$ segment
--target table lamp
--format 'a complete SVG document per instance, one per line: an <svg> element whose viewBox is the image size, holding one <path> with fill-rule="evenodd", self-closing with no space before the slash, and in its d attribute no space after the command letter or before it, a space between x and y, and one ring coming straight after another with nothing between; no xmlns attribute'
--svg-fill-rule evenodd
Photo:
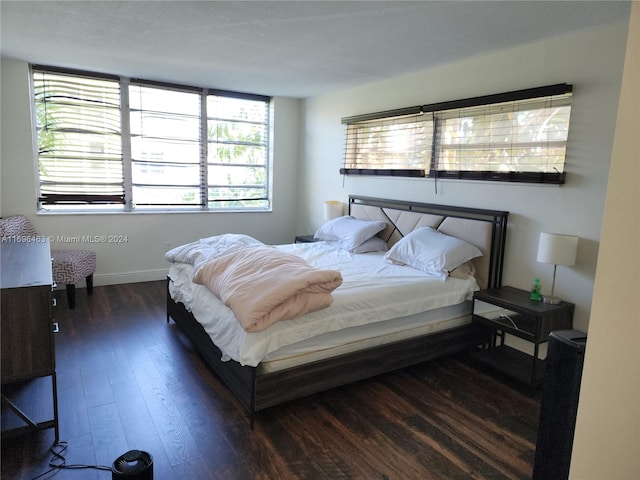
<svg viewBox="0 0 640 480"><path fill-rule="evenodd" d="M324 201L324 220L328 221L342 216L343 205L342 202L334 200Z"/></svg>
<svg viewBox="0 0 640 480"><path fill-rule="evenodd" d="M552 287L550 296L543 296L543 302L549 304L557 304L561 302L560 298L554 296L557 265L571 266L575 264L577 249L578 237L574 236L541 232L539 240L537 262L554 264Z"/></svg>

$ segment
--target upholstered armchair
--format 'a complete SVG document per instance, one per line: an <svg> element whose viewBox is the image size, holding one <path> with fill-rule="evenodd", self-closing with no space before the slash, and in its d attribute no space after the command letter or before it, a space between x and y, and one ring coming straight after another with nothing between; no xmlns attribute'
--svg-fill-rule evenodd
<svg viewBox="0 0 640 480"><path fill-rule="evenodd" d="M93 291L93 275L96 269L96 255L94 251L74 249L65 250L51 249L52 260L53 282L60 285L66 285L66 290L68 305L71 309L75 308L75 284L84 278L86 282L87 294L91 295ZM1 238L22 237L36 237L37 233L28 218L23 215L16 215L0 219L0 234Z"/></svg>

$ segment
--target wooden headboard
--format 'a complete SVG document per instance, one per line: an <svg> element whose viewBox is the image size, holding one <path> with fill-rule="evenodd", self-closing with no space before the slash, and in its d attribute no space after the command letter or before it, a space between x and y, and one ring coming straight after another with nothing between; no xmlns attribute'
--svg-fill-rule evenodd
<svg viewBox="0 0 640 480"><path fill-rule="evenodd" d="M464 240L476 246L483 252L483 256L474 260L479 283L485 288L493 288L501 286L507 227L508 212L453 206L431 204L349 195L349 215L360 219L384 221L388 226L377 235L384 239L391 246L407 234L419 227L429 226L441 232Z"/></svg>

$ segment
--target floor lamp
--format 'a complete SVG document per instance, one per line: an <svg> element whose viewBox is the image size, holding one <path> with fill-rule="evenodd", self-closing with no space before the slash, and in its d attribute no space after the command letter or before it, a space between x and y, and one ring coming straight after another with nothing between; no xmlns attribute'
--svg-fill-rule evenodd
<svg viewBox="0 0 640 480"><path fill-rule="evenodd" d="M543 296L543 302L549 304L559 304L562 300L554 295L557 265L571 266L575 264L577 249L578 237L574 236L549 233L542 232L540 236L538 249L537 262L552 264L554 265L552 286L550 296Z"/></svg>

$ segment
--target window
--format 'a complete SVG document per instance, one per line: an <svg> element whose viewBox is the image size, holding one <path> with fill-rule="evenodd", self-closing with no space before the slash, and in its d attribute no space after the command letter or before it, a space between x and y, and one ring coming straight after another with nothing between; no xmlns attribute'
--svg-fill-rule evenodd
<svg viewBox="0 0 640 480"><path fill-rule="evenodd" d="M40 205L71 204L80 203L94 205L109 203L124 204L124 192L120 111L120 86L117 80L67 74L48 74L42 71L34 71L33 75L38 144L38 169L40 181Z"/></svg>
<svg viewBox="0 0 640 480"><path fill-rule="evenodd" d="M235 209L264 210L270 207L269 174L269 97L157 83L144 80L113 77L34 66L33 75L38 144L39 202L42 209L57 211L80 210L155 211Z"/></svg>
<svg viewBox="0 0 640 480"><path fill-rule="evenodd" d="M415 176L426 176L426 171L430 177L563 184L565 179L564 168L571 107L571 85L555 85L551 86L424 106L342 119L347 126L344 174L361 174ZM412 116L422 127L404 130L397 123L407 124L406 110L413 110ZM406 152L411 152L409 162L402 162Z"/></svg>
<svg viewBox="0 0 640 480"><path fill-rule="evenodd" d="M208 154L207 159L208 181L208 194L207 201L210 206L233 206L238 204L257 207L263 206L267 200L265 188L268 183L268 111L263 101L229 97L218 95L207 95L207 130Z"/></svg>
<svg viewBox="0 0 640 480"><path fill-rule="evenodd" d="M362 173L410 176L425 176L431 162L433 123L431 116L419 113L363 121L350 124L347 130L345 165L346 173Z"/></svg>
<svg viewBox="0 0 640 480"><path fill-rule="evenodd" d="M200 193L201 136L200 132L201 116L200 93L189 91L183 91L132 83L129 88L129 103L132 199L136 208L144 207L151 208L181 206L199 206L203 204Z"/></svg>

